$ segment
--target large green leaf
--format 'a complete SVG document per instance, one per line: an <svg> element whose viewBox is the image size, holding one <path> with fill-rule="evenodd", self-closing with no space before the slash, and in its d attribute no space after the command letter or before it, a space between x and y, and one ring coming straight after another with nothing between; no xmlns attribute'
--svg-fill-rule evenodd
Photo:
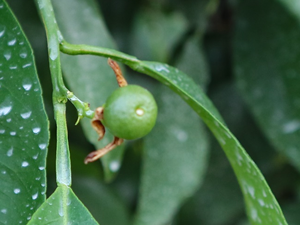
<svg viewBox="0 0 300 225"><path fill-rule="evenodd" d="M32 213L45 201L46 182L45 162L49 137L48 130L48 123L43 104L40 85L37 77L33 54L30 46L19 24L6 3L2 0L0 0L0 89L0 150L1 154L0 165L0 220L2 224L15 224L24 223L31 218Z"/></svg>
<svg viewBox="0 0 300 225"><path fill-rule="evenodd" d="M107 64L107 60L101 58L90 56L66 56L62 55L62 67L66 80L70 87L72 92L82 100L89 103L92 109L102 106L105 102L107 97L118 87L115 76L112 70ZM115 46L110 37L105 26L102 21L103 20L97 9L98 7L93 0L82 1L78 0L53 0L53 4L58 23L65 38L75 43L87 43L95 45L114 48ZM121 163L123 151L123 144L102 158L104 169L106 173L106 179L110 180L119 169ZM90 120L84 119L81 122L85 133L90 142L94 144L97 148L101 148L113 140L113 136L108 133L99 143L97 134L91 126Z"/></svg>
<svg viewBox="0 0 300 225"><path fill-rule="evenodd" d="M275 222L279 224L287 224L280 208L268 185L263 176L255 164L232 133L231 133L223 122L220 115L213 105L200 88L188 77L177 69L164 64L154 62L138 61L133 64L129 61L128 64L140 72L147 74L153 77L168 86L178 94L194 109L207 125L213 133L216 138L223 149L236 175L244 196L248 217L252 224L274 224Z"/></svg>
<svg viewBox="0 0 300 225"><path fill-rule="evenodd" d="M291 163L299 170L300 168L300 163L299 159L300 155L300 103L300 91L299 87L300 79L300 66L299 62L300 58L300 47L299 45L300 33L299 25L296 19L286 11L282 5L275 1L250 1L241 1L238 7L238 21L235 35L234 48L234 59L235 72L239 87L253 114L264 132L276 149L287 156ZM255 9L255 15L252 13Z"/></svg>
<svg viewBox="0 0 300 225"><path fill-rule="evenodd" d="M184 200L192 195L199 186L206 168L207 154L207 137L199 118L181 98L175 95L165 87L161 86L157 91L159 98L156 98L159 110L157 124L150 134L145 139L145 149L141 182L140 200L137 214L135 224L144 225L164 224L169 222Z"/></svg>
<svg viewBox="0 0 300 225"><path fill-rule="evenodd" d="M76 196L72 190L72 189L64 185L60 185L55 191L40 208L36 212L32 217L28 225L45 224L49 225L53 224L54 225L70 225L68 224L80 225L84 224L89 225L96 225L98 224L84 206Z"/></svg>

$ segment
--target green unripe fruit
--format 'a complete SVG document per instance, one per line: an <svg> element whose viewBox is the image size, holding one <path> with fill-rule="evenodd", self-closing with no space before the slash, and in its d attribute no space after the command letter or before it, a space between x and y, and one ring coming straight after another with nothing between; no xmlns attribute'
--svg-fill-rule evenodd
<svg viewBox="0 0 300 225"><path fill-rule="evenodd" d="M107 100L104 106L103 115L103 123L110 131L114 136L124 139L130 140L140 138L144 136L150 132L154 126L156 121L157 115L157 105L154 98L151 93L147 90L139 86L135 85L129 85L115 90Z"/></svg>

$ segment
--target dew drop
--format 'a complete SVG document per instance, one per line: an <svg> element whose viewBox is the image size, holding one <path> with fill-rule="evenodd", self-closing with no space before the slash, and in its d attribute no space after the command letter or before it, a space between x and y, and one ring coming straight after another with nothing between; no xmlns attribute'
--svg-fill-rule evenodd
<svg viewBox="0 0 300 225"><path fill-rule="evenodd" d="M33 64L31 63L26 63L28 64L24 64L22 67L22 68L26 68L31 66Z"/></svg>
<svg viewBox="0 0 300 225"><path fill-rule="evenodd" d="M12 136L15 136L17 134L15 133L17 132L14 131L10 132L11 137Z"/></svg>
<svg viewBox="0 0 300 225"><path fill-rule="evenodd" d="M35 200L38 198L38 192L36 193L33 195L32 194L32 199Z"/></svg>
<svg viewBox="0 0 300 225"><path fill-rule="evenodd" d="M4 51L4 54L3 54L6 60L8 61L11 57L11 51L9 50Z"/></svg>
<svg viewBox="0 0 300 225"><path fill-rule="evenodd" d="M5 116L6 115L11 111L12 107L13 106L4 106L0 108L0 116Z"/></svg>
<svg viewBox="0 0 300 225"><path fill-rule="evenodd" d="M2 174L6 174L7 172L4 170L1 171Z"/></svg>
<svg viewBox="0 0 300 225"><path fill-rule="evenodd" d="M16 39L15 37L14 39L13 39L8 42L8 46L12 46L15 45L17 40Z"/></svg>
<svg viewBox="0 0 300 225"><path fill-rule="evenodd" d="M39 148L42 150L44 150L45 149L47 145L43 143L41 144L39 144Z"/></svg>
<svg viewBox="0 0 300 225"><path fill-rule="evenodd" d="M11 65L10 64L9 69L14 70L18 68L18 66L16 65ZM12 78L12 77L11 76L11 78Z"/></svg>
<svg viewBox="0 0 300 225"><path fill-rule="evenodd" d="M41 170L41 171L45 169L45 167L41 166L40 165L39 170Z"/></svg>
<svg viewBox="0 0 300 225"><path fill-rule="evenodd" d="M110 170L114 172L118 171L119 167L120 169L120 165L119 161L115 161L117 160L113 161L109 164L109 166Z"/></svg>
<svg viewBox="0 0 300 225"><path fill-rule="evenodd" d="M26 167L30 165L29 164L27 161L23 161L25 162L22 162L22 167Z"/></svg>
<svg viewBox="0 0 300 225"><path fill-rule="evenodd" d="M2 25L0 25L0 38L4 35L5 31L5 27Z"/></svg>
<svg viewBox="0 0 300 225"><path fill-rule="evenodd" d="M1 209L1 213L6 214L7 213L7 209Z"/></svg>
<svg viewBox="0 0 300 225"><path fill-rule="evenodd" d="M37 128L33 128L32 130L34 134L38 134L41 130L41 128L39 127L35 127Z"/></svg>
<svg viewBox="0 0 300 225"><path fill-rule="evenodd" d="M13 147L11 147L7 152L7 156L10 157L13 155Z"/></svg>
<svg viewBox="0 0 300 225"><path fill-rule="evenodd" d="M166 68L167 67L161 64L159 64L155 66L155 70L159 72L163 71L167 72L171 72Z"/></svg>
<svg viewBox="0 0 300 225"><path fill-rule="evenodd" d="M21 190L19 188L15 188L14 191L15 194L19 194Z"/></svg>
<svg viewBox="0 0 300 225"><path fill-rule="evenodd" d="M32 157L35 161L38 157L39 155L39 154L38 152L37 154Z"/></svg>
<svg viewBox="0 0 300 225"><path fill-rule="evenodd" d="M0 134L4 134L5 132L4 128L3 130L2 128L0 131Z"/></svg>
<svg viewBox="0 0 300 225"><path fill-rule="evenodd" d="M22 58L26 58L27 57L27 53L25 52L23 52L18 55Z"/></svg>
<svg viewBox="0 0 300 225"><path fill-rule="evenodd" d="M23 119L27 119L31 116L32 112L30 111L24 113L22 113L21 116Z"/></svg>
<svg viewBox="0 0 300 225"><path fill-rule="evenodd" d="M31 89L32 85L33 84L24 84L22 85L24 89L24 90L29 91Z"/></svg>

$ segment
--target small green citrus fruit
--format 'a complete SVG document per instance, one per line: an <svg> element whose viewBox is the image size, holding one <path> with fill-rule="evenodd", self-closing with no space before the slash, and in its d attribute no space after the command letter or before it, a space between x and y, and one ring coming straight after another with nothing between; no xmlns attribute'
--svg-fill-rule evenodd
<svg viewBox="0 0 300 225"><path fill-rule="evenodd" d="M104 106L103 115L103 124L109 129L111 133L117 137L130 140L140 138L144 136L150 132L154 126L156 121L157 115L157 105L154 98L150 92L144 88L136 85L129 85L115 90L107 100Z"/></svg>

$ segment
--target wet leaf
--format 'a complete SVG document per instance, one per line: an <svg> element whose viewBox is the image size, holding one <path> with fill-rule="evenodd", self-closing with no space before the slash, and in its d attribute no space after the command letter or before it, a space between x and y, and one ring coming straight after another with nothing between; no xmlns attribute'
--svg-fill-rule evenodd
<svg viewBox="0 0 300 225"><path fill-rule="evenodd" d="M242 94L263 131L276 149L285 155L292 164L299 170L300 168L300 161L298 160L300 156L300 103L300 93L299 88L300 78L299 74L300 70L300 47L298 41L300 37L299 23L286 10L282 5L275 1L258 1L244 1L239 4L238 9L238 22L235 35L234 50L234 64L237 81ZM253 16L253 10L257 11Z"/></svg>
<svg viewBox="0 0 300 225"><path fill-rule="evenodd" d="M91 56L66 56L62 55L62 66L65 78L72 92L82 100L86 102L90 103L91 109L95 109L101 106L105 103L107 97L118 87L115 76L112 70L107 64L107 59ZM93 0L82 1L76 0L54 0L53 4L58 23L64 37L70 42L78 44L85 43L105 47L114 48L115 46L104 24L101 15L97 9L98 7ZM104 169L106 176L106 180L111 180L120 167L122 159L124 144L102 158ZM89 119L82 119L81 124L86 135L90 142L94 144L96 148L101 148L113 140L113 136L108 133L99 143L97 134L91 126ZM112 165L118 164L118 167Z"/></svg>
<svg viewBox="0 0 300 225"><path fill-rule="evenodd" d="M210 129L223 149L235 173L242 190L245 200L248 217L252 224L274 224L275 222L279 224L287 224L281 210L266 181L261 173L253 161L246 152L238 141L225 125L220 115L216 109L200 88L187 76L179 70L165 64L155 62L139 61L138 65L128 62L128 65L131 66L140 72L147 74L168 86L185 100L197 113L203 120Z"/></svg>
<svg viewBox="0 0 300 225"><path fill-rule="evenodd" d="M45 200L46 183L45 164L48 141L49 141L48 126L48 120L45 112L41 95L41 89L37 75L32 50L21 28L13 14L6 3L2 0L0 0L0 98L0 151L1 155L0 164L0 221L5 224L13 224L26 223L31 217L33 213Z"/></svg>
<svg viewBox="0 0 300 225"><path fill-rule="evenodd" d="M60 185L55 191L41 206L29 222L28 225L43 224L51 225L51 224L55 225L59 224L61 225L76 224L97 225L98 224L89 212L76 196L72 190L72 189L64 185Z"/></svg>

